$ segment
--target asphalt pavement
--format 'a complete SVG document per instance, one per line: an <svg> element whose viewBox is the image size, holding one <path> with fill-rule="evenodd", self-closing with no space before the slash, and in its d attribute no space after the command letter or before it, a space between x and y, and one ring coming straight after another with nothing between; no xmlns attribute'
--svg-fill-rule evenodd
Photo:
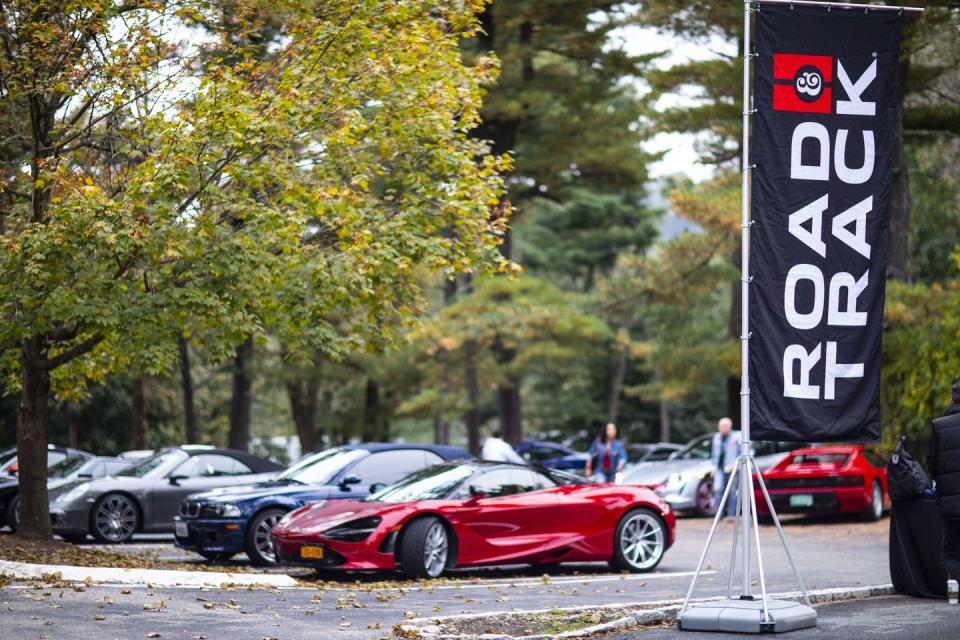
<svg viewBox="0 0 960 640"><path fill-rule="evenodd" d="M818 625L814 628L792 632L783 636L791 640L873 640L885 638L908 638L912 640L957 640L960 636L960 605L950 605L941 600L924 600L900 596L890 596L862 600L832 603L818 606ZM652 629L602 636L602 640L717 640L719 634L713 633L682 631L670 626L670 628ZM738 634L724 634L737 637L746 637Z"/></svg>
<svg viewBox="0 0 960 640"><path fill-rule="evenodd" d="M579 607L587 605L640 603L679 598L685 594L709 525L706 519L680 519L677 541L656 571L649 574L613 574L604 564L565 565L551 570L547 577L538 568L518 567L453 572L449 578L421 584L386 574L326 574L316 587L281 590L160 589L103 585L90 586L81 592L68 588L38 588L22 584L0 589L0 638L96 639L153 637L185 639L215 639L382 638L407 617ZM888 521L865 523L845 519L822 521L789 521L785 528L808 589L889 583L887 555ZM726 576L722 571L729 561L732 523L724 522L706 565L706 572L699 583L695 596L721 595L726 589ZM773 592L795 590L795 584L773 527L761 527L768 590ZM182 561L184 557L158 539L123 547L132 551L150 550Z"/></svg>

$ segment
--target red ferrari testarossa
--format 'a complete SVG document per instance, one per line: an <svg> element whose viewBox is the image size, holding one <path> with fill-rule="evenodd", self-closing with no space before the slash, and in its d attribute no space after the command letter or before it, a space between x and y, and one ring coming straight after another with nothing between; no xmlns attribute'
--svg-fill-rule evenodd
<svg viewBox="0 0 960 640"><path fill-rule="evenodd" d="M858 514L869 520L877 520L882 516L887 494L887 477L882 462L860 445L850 446L829 446L794 450L778 463L765 471L762 475L777 513ZM758 482L754 477L754 487L759 516L769 516L769 511Z"/></svg>
<svg viewBox="0 0 960 640"><path fill-rule="evenodd" d="M400 570L409 577L436 577L453 567L507 564L549 565L563 562L606 561L618 569L636 572L653 571L674 541L675 518L669 506L651 490L641 487L610 484L587 484L582 478L557 471L512 464L475 461L465 461L434 466L415 473L361 501L331 501L312 504L290 513L272 529L274 546L282 563L345 570Z"/></svg>

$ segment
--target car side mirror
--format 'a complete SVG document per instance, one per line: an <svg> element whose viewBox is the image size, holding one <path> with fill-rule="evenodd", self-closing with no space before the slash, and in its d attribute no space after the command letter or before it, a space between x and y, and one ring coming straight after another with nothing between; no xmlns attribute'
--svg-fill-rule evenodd
<svg viewBox="0 0 960 640"><path fill-rule="evenodd" d="M342 491L348 491L351 485L359 484L363 481L360 477L354 474L348 474L341 479L338 485Z"/></svg>
<svg viewBox="0 0 960 640"><path fill-rule="evenodd" d="M181 481L186 479L190 476L180 475L174 475L169 477L169 482L171 485L178 486Z"/></svg>
<svg viewBox="0 0 960 640"><path fill-rule="evenodd" d="M82 474L78 474L78 478L82 478L91 479L93 478L93 474L89 473L80 473Z"/></svg>
<svg viewBox="0 0 960 640"><path fill-rule="evenodd" d="M372 484L371 483L369 490L370 494L374 494L380 491L386 487L386 484L381 482L377 482Z"/></svg>

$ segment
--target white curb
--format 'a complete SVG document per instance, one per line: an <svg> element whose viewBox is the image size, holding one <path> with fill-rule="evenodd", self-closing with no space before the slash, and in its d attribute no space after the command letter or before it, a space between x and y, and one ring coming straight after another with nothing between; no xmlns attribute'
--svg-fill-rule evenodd
<svg viewBox="0 0 960 640"><path fill-rule="evenodd" d="M545 640L585 637L643 625L668 624L674 623L684 600L664 600L642 603L629 603L505 612L492 612L417 618L400 625L400 630L409 637L427 640ZM634 614L612 621L551 635L510 636L505 634L459 634L443 633L441 624L446 623L482 619L506 621L513 617L545 614L568 613L611 610L635 610ZM809 600L813 605L838 601L896 594L891 584L865 586L828 588L808 591ZM800 591L767 595L771 598L801 601L802 597ZM719 597L692 599L691 602L706 602L723 599Z"/></svg>
<svg viewBox="0 0 960 640"><path fill-rule="evenodd" d="M151 585L161 587L185 586L204 587L245 586L297 587L297 581L289 575L281 574L237 573L149 569L132 569L101 567L86 567L63 565L32 564L0 560L0 573L16 579L38 579L45 575L58 574L62 580L81 582L89 580L99 583L138 585Z"/></svg>

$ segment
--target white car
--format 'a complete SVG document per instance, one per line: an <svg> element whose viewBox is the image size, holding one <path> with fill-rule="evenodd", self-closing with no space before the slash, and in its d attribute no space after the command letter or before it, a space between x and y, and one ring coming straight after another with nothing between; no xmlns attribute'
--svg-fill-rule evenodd
<svg viewBox="0 0 960 640"><path fill-rule="evenodd" d="M714 467L710 459L713 433L696 437L682 449L674 453L665 461L646 462L638 464L624 471L619 481L624 484L651 486L677 512L687 512L705 516L715 514L714 493ZM801 443L754 442L753 446L756 462L761 471L777 463L791 450L805 446ZM730 460L726 471L731 472L734 461Z"/></svg>

